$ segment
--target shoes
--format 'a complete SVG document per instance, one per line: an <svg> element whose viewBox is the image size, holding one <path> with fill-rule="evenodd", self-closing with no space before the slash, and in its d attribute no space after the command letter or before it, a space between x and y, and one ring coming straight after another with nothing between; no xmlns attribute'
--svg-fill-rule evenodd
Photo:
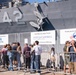
<svg viewBox="0 0 76 75"><path fill-rule="evenodd" d="M52 70L55 71L54 67Z"/></svg>
<svg viewBox="0 0 76 75"><path fill-rule="evenodd" d="M30 72L31 74L36 73L36 71L32 71Z"/></svg>
<svg viewBox="0 0 76 75"><path fill-rule="evenodd" d="M18 66L18 70L21 70L20 66L19 68Z"/></svg>
<svg viewBox="0 0 76 75"><path fill-rule="evenodd" d="M16 66L17 65L13 65L14 69Z"/></svg>
<svg viewBox="0 0 76 75"><path fill-rule="evenodd" d="M2 65L2 68L4 68L6 67Z"/></svg>
<svg viewBox="0 0 76 75"><path fill-rule="evenodd" d="M41 73L37 73L37 75L41 75Z"/></svg>
<svg viewBox="0 0 76 75"><path fill-rule="evenodd" d="M14 71L12 67L9 67L8 70L10 71Z"/></svg>
<svg viewBox="0 0 76 75"><path fill-rule="evenodd" d="M11 71L15 71L12 69L8 70Z"/></svg>

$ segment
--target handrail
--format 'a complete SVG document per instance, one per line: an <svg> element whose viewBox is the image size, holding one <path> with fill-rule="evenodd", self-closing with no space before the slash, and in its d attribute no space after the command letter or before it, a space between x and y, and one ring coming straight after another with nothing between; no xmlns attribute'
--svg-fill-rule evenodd
<svg viewBox="0 0 76 75"><path fill-rule="evenodd" d="M65 53L68 54L76 53L76 52L64 52L65 55Z"/></svg>

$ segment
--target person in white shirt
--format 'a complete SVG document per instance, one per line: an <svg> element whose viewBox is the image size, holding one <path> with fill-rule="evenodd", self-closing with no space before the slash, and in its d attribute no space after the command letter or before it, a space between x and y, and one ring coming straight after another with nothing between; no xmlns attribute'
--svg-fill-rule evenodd
<svg viewBox="0 0 76 75"><path fill-rule="evenodd" d="M35 50L35 69L39 72L37 73L41 73L40 68L40 61L42 50L41 46L39 46L39 41L35 41L35 45L33 49Z"/></svg>
<svg viewBox="0 0 76 75"><path fill-rule="evenodd" d="M51 66L52 64L53 62L53 70L55 70L55 48L53 47L52 46L50 54L51 58Z"/></svg>

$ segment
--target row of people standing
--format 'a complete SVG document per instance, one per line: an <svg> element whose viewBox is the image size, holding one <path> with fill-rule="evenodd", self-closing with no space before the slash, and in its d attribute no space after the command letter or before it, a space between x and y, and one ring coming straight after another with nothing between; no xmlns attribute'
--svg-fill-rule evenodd
<svg viewBox="0 0 76 75"><path fill-rule="evenodd" d="M15 62L18 63L18 67L17 65L18 69L20 69L21 65L20 57L22 52L21 49L20 43L18 42L16 43L12 43L12 45L9 44L5 45L4 46L0 52L1 52L2 58L3 68L5 68L5 65L7 65L6 68L7 66L8 70L13 70L13 64L15 64Z"/></svg>
<svg viewBox="0 0 76 75"><path fill-rule="evenodd" d="M36 69L40 74L40 62L42 50L41 46L39 45L39 41L35 41L35 43L34 44L29 46L30 45L26 44L25 45L23 49L22 51L21 48L20 43L12 43L12 45L9 44L5 45L4 46L1 51L1 52L3 56L2 55L3 59L2 57L3 61L3 66L4 68L6 64L7 65L7 67L9 70L13 70L13 65L17 64L18 69L22 68L21 67L21 62L20 57L21 59L21 54L23 54L24 58L23 57L24 61L26 70L27 69L31 69L31 72L36 72ZM8 64L9 66L8 68Z"/></svg>

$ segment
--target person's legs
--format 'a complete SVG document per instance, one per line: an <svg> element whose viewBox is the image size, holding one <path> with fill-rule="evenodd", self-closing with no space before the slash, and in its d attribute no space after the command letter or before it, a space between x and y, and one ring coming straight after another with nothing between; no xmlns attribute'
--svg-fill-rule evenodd
<svg viewBox="0 0 76 75"><path fill-rule="evenodd" d="M34 60L34 55L32 55L31 58L31 71L35 71Z"/></svg>
<svg viewBox="0 0 76 75"><path fill-rule="evenodd" d="M64 63L64 71L66 74L66 65Z"/></svg>
<svg viewBox="0 0 76 75"><path fill-rule="evenodd" d="M9 62L7 54L5 60L7 67L8 68L9 63L7 62Z"/></svg>
<svg viewBox="0 0 76 75"><path fill-rule="evenodd" d="M31 72L33 69L33 57L31 55Z"/></svg>
<svg viewBox="0 0 76 75"><path fill-rule="evenodd" d="M29 57L27 58L26 59L26 68L30 69L30 57Z"/></svg>
<svg viewBox="0 0 76 75"><path fill-rule="evenodd" d="M74 70L74 64L75 63L71 62L69 64L69 73L73 72Z"/></svg>
<svg viewBox="0 0 76 75"><path fill-rule="evenodd" d="M25 59L27 60L26 61L25 66L27 70L30 69L30 57Z"/></svg>
<svg viewBox="0 0 76 75"><path fill-rule="evenodd" d="M40 70L40 55L36 55L35 58L35 65L36 69L38 72L38 73L42 72Z"/></svg>
<svg viewBox="0 0 76 75"><path fill-rule="evenodd" d="M15 54L13 52L13 65L15 65Z"/></svg>
<svg viewBox="0 0 76 75"><path fill-rule="evenodd" d="M53 62L53 66L55 70L55 62Z"/></svg>
<svg viewBox="0 0 76 75"><path fill-rule="evenodd" d="M15 62L15 66L16 65L18 64L17 59L17 52L15 55L15 60L14 58Z"/></svg>
<svg viewBox="0 0 76 75"><path fill-rule="evenodd" d="M30 70L30 63L31 61L29 56L28 61L28 67Z"/></svg>
<svg viewBox="0 0 76 75"><path fill-rule="evenodd" d="M24 54L23 56L23 60L25 64L26 63L26 59Z"/></svg>
<svg viewBox="0 0 76 75"><path fill-rule="evenodd" d="M28 62L28 58L26 58L25 67L27 70Z"/></svg>
<svg viewBox="0 0 76 75"><path fill-rule="evenodd" d="M20 54L17 54L17 58L18 66L18 70L20 70L21 66Z"/></svg>
<svg viewBox="0 0 76 75"><path fill-rule="evenodd" d="M76 75L76 62L74 62L74 72Z"/></svg>
<svg viewBox="0 0 76 75"><path fill-rule="evenodd" d="M64 53L64 65L63 70L64 68L64 73L66 73L66 53Z"/></svg>
<svg viewBox="0 0 76 75"><path fill-rule="evenodd" d="M17 53L13 53L13 65L17 65Z"/></svg>
<svg viewBox="0 0 76 75"><path fill-rule="evenodd" d="M3 68L5 68L5 56L3 54Z"/></svg>
<svg viewBox="0 0 76 75"><path fill-rule="evenodd" d="M12 70L13 72L13 61L12 57L10 58L9 59L9 70Z"/></svg>

